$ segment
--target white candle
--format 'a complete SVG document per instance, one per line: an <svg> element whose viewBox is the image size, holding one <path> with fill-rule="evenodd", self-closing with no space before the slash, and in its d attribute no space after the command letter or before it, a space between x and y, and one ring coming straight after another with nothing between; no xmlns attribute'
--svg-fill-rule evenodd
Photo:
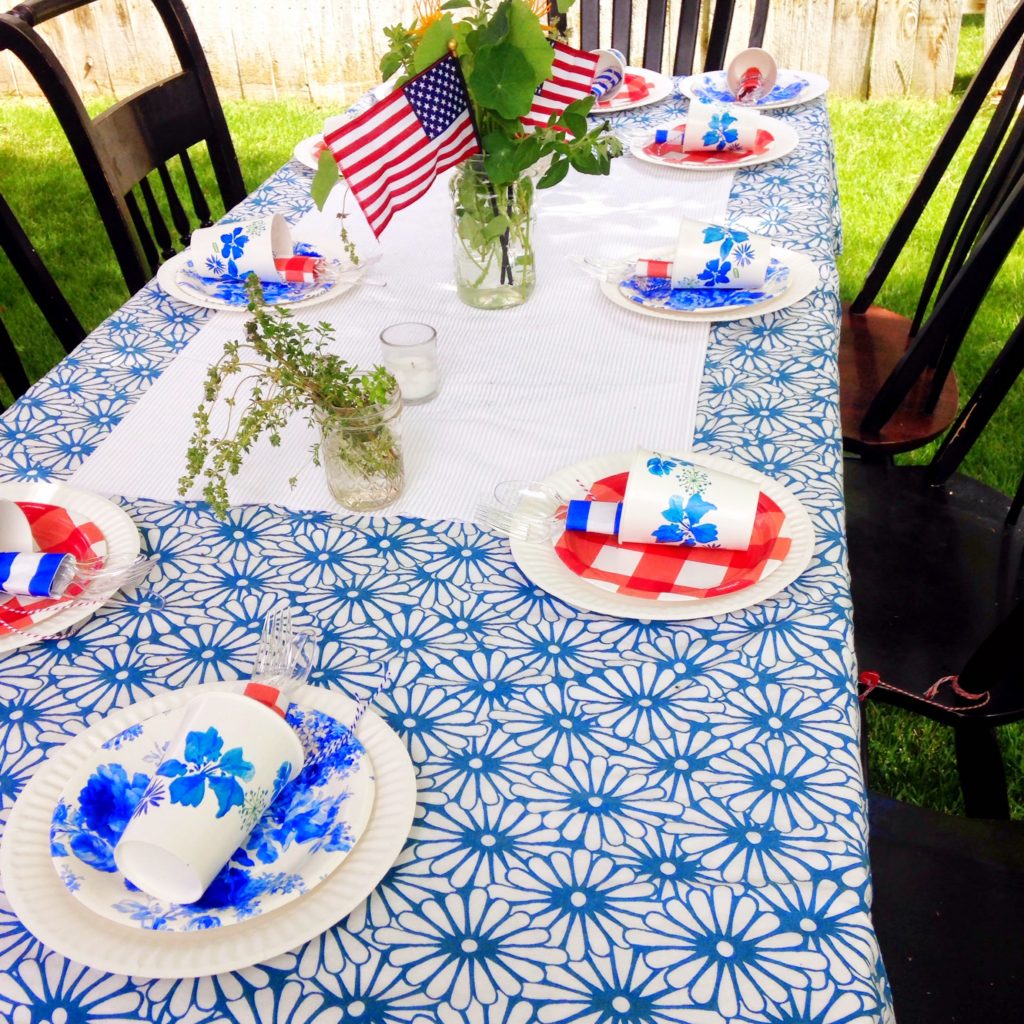
<svg viewBox="0 0 1024 1024"><path fill-rule="evenodd" d="M380 335L385 365L396 378L404 403L416 404L428 401L436 395L440 386L440 372L437 356L436 333L430 325L419 323L402 323L389 326Z"/></svg>
<svg viewBox="0 0 1024 1024"><path fill-rule="evenodd" d="M404 401L417 402L434 396L440 387L440 374L436 361L422 356L391 356L385 358L385 364L394 375L397 381Z"/></svg>

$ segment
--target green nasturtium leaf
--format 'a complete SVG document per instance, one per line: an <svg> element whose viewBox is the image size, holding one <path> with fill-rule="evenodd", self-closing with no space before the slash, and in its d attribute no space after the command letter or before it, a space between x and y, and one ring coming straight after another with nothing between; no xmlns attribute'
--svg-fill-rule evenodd
<svg viewBox="0 0 1024 1024"><path fill-rule="evenodd" d="M318 159L318 166L310 189L311 195L318 209L322 211L333 189L340 182L339 168L332 154L328 149L323 149Z"/></svg>
<svg viewBox="0 0 1024 1024"><path fill-rule="evenodd" d="M455 37L453 20L450 14L446 14L427 28L415 52L413 60L413 67L417 73L424 70L448 53L449 44Z"/></svg>
<svg viewBox="0 0 1024 1024"><path fill-rule="evenodd" d="M529 63L534 77L532 86L533 90L542 82L551 76L554 57L553 49L548 40L537 17L524 0L509 0L509 29L507 41L513 45Z"/></svg>
<svg viewBox="0 0 1024 1024"><path fill-rule="evenodd" d="M493 109L504 118L517 118L529 112L537 84L530 64L521 52L509 42L477 51L475 65L468 83L475 100L481 107Z"/></svg>
<svg viewBox="0 0 1024 1024"><path fill-rule="evenodd" d="M480 28L474 41L476 49L488 46L496 46L505 41L509 34L510 26L509 8L512 0L504 0L495 9L489 21Z"/></svg>

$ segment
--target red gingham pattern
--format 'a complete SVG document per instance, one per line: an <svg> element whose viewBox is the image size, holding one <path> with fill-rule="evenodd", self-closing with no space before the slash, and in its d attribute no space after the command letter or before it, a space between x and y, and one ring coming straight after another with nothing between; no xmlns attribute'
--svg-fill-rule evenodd
<svg viewBox="0 0 1024 1024"><path fill-rule="evenodd" d="M651 143L644 147L643 153L667 163L688 164L730 164L754 155L763 155L774 141L774 137L768 130L758 129L754 147L749 150L716 151L710 150L684 151L681 145L674 143ZM685 122L673 127L672 131L685 131Z"/></svg>
<svg viewBox="0 0 1024 1024"><path fill-rule="evenodd" d="M750 586L778 567L790 550L791 538L782 534L786 515L771 498L761 492L749 548L741 551L668 545L623 543L613 536L567 531L558 540L555 549L562 562L577 576L604 584L619 594L656 600L671 595L693 598L707 598L734 592ZM629 474L621 473L595 482L588 496L592 500L621 502Z"/></svg>
<svg viewBox="0 0 1024 1024"><path fill-rule="evenodd" d="M652 90L652 84L644 76L627 72L622 86L611 100L601 100L594 104L595 109L609 109L626 102L635 102L646 98Z"/></svg>
<svg viewBox="0 0 1024 1024"><path fill-rule="evenodd" d="M308 256L293 256L287 257L275 257L275 266L283 282L311 284L315 283L317 279L317 266L320 261L318 257Z"/></svg>
<svg viewBox="0 0 1024 1024"><path fill-rule="evenodd" d="M106 550L105 538L99 526L88 520L76 522L71 512L63 507L39 503L17 502L18 506L28 519L35 544L41 552L69 553L79 560L95 560ZM83 587L72 585L61 599L18 597L4 594L0 603L0 635L32 626L42 612L58 607L67 600L81 594Z"/></svg>

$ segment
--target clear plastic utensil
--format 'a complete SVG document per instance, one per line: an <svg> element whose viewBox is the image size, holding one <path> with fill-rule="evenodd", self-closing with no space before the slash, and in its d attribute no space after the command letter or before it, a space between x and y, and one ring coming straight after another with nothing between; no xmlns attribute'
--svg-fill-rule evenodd
<svg viewBox="0 0 1024 1024"><path fill-rule="evenodd" d="M500 506L489 504L478 504L474 511L474 523L482 529L508 538L538 543L549 542L562 525L552 516L521 516L514 512Z"/></svg>

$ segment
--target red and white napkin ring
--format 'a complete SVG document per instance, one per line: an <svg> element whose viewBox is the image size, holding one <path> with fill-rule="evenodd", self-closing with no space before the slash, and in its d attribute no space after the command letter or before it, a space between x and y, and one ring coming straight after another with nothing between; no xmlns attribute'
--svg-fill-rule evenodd
<svg viewBox="0 0 1024 1024"><path fill-rule="evenodd" d="M277 687L255 681L251 681L245 684L242 690L243 694L263 704L282 718L286 718L288 708L290 703L286 695Z"/></svg>
<svg viewBox="0 0 1024 1024"><path fill-rule="evenodd" d="M325 266L325 261L320 257L297 255L275 257L275 266L282 282L289 283L313 284L321 277Z"/></svg>

